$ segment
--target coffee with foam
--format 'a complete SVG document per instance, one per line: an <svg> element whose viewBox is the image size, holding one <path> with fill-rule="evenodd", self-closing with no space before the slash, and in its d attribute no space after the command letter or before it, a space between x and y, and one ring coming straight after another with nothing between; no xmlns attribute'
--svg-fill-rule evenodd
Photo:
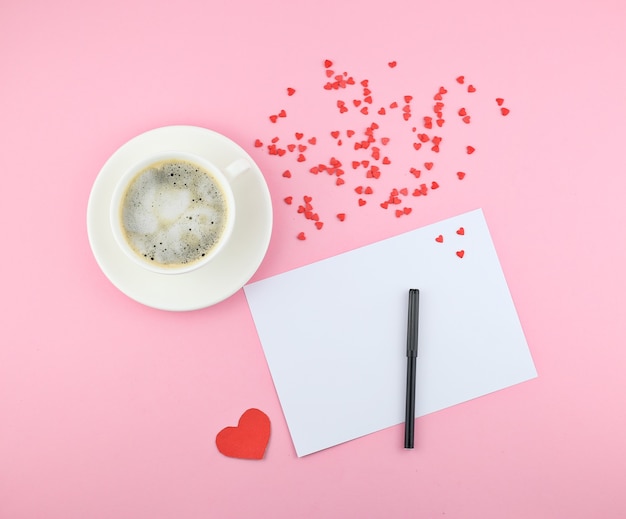
<svg viewBox="0 0 626 519"><path fill-rule="evenodd" d="M187 160L169 159L153 163L140 171L129 184L122 198L120 217L125 240L138 256L153 265L163 268L177 268L191 265L202 260L218 245L227 227L229 215L227 196L217 180L208 170Z"/></svg>

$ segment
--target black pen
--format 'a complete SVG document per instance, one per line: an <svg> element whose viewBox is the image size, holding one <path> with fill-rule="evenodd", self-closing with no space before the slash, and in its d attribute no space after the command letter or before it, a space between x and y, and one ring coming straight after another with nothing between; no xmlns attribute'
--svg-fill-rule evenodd
<svg viewBox="0 0 626 519"><path fill-rule="evenodd" d="M414 448L415 397L416 377L416 362L418 351L419 300L419 289L409 289L407 341L407 363L406 396L405 433L404 447L408 449Z"/></svg>

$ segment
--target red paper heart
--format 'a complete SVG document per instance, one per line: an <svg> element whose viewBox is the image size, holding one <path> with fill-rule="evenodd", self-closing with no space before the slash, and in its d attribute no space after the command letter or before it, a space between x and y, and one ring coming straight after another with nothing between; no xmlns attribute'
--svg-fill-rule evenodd
<svg viewBox="0 0 626 519"><path fill-rule="evenodd" d="M252 408L245 411L239 419L238 426L234 427L226 427L219 432L216 437L216 444L219 452L226 456L235 458L246 459L263 459L270 435L270 421L267 415L260 410ZM304 239L304 232L298 235L298 239Z"/></svg>

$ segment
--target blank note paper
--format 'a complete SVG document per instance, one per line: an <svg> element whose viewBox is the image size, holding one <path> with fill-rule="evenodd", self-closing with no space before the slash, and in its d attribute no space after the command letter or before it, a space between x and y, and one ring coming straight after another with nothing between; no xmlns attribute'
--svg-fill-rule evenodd
<svg viewBox="0 0 626 519"><path fill-rule="evenodd" d="M416 416L422 416L536 377L536 371L482 211L476 210L401 235L248 285L244 289L297 454L303 456L403 422L406 372L407 295L410 288L420 289L420 318L416 397Z"/></svg>

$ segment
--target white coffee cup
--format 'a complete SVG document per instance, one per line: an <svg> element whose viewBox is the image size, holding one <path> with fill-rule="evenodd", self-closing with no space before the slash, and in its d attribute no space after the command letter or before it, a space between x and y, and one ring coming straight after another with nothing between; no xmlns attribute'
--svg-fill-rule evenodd
<svg viewBox="0 0 626 519"><path fill-rule="evenodd" d="M147 270L162 274L180 274L192 271L205 265L222 252L232 233L236 218L235 201L231 184L239 175L250 169L250 164L244 159L239 159L221 169L205 158L191 153L176 151L157 153L145 158L127 170L121 177L114 190L110 208L110 220L112 232L117 244L129 259Z"/></svg>

